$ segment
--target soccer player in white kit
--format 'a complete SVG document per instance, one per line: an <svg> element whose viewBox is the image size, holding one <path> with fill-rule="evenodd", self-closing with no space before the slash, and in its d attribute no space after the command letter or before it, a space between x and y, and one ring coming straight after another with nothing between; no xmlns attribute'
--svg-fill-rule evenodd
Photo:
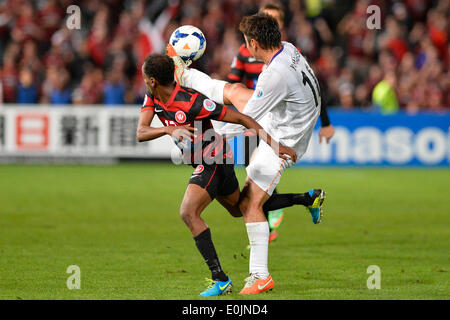
<svg viewBox="0 0 450 320"><path fill-rule="evenodd" d="M259 13L242 19L239 28L244 35L247 47L255 58L264 62L266 67L260 75L255 90L250 90L239 84L230 84L223 81L211 79L206 75L194 69L179 70L176 77L183 85L197 90L219 103L232 104L245 114L253 118L273 137L281 144L293 148L296 152L299 159L306 151L317 120L320 114L321 100L319 84L313 72L305 59L293 44L281 41L281 35L276 21L273 17ZM280 159L269 145L261 141L247 168L247 178L241 194L240 207L243 214L251 247L249 268L250 277L246 278L246 284L240 294L257 294L272 289L275 284L268 271L268 249L269 227L262 208L279 182L284 170L294 164L291 160ZM314 189L309 193L314 203L309 207L314 223L320 222L321 211L324 198L324 190ZM233 136L241 133L246 129L238 125L226 125L219 132L227 136Z"/></svg>

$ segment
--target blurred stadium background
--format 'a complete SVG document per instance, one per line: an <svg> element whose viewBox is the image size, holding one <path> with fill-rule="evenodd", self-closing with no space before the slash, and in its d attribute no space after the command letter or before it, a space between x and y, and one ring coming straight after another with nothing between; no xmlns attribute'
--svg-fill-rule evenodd
<svg viewBox="0 0 450 320"><path fill-rule="evenodd" d="M329 144L320 144L316 132L307 153L295 169L287 173L279 187L284 192L321 185L329 192L329 215L317 231L288 213L271 259L282 289L271 298L386 298L448 298L449 197L450 123L449 25L450 5L449 0L355 0L284 0L280 1L236 0L80 0L0 0L0 163L8 164L0 167L0 223L1 229L0 298L196 298L196 292L186 296L176 292L192 285L197 287L205 268L197 254L177 213L191 167L170 164L173 147L172 139L166 137L147 143L138 144L134 135L145 90L139 69L144 58L150 52L163 52L172 31L180 25L192 24L200 28L208 39L206 53L194 66L216 78L227 79L233 59L243 41L237 27L242 16L255 13L268 2L280 5L285 11L283 37L300 48L323 83L331 121L337 132ZM212 204L207 222L216 229L215 238L224 265L243 279L247 268L245 231L239 223L227 217L219 206ZM393 285L378 295L365 289L365 268L372 263L381 263L384 278ZM65 268L74 262L90 272L82 294L70 292L65 288ZM377 5L381 11L381 28L367 29L368 5ZM69 29L67 7L79 5L81 16L79 29ZM129 159L145 161L144 165L92 166L73 166L78 163L107 164ZM232 141L238 164L243 162L242 137ZM300 277L293 280L289 264L317 271L313 276L302 269ZM28 163L71 163L67 166L46 165L28 166ZM166 160L163 164L148 164L149 159ZM245 171L240 167L238 177L243 182ZM144 287L151 282L151 293Z"/></svg>
<svg viewBox="0 0 450 320"><path fill-rule="evenodd" d="M144 57L151 52L163 52L167 40L174 29L181 25L190 24L200 27L207 37L207 51L195 66L219 79L227 79L232 62L242 42L237 26L242 16L254 13L269 1L244 0L200 1L195 0L105 1L6 0L0 2L0 96L3 103L0 109L0 161L8 162L20 160L31 161L30 157L67 156L93 161L111 161L118 158L170 158L171 146L167 139L138 145L134 136L136 122L145 91L140 71ZM284 0L275 2L285 11L283 37L297 45L309 60L322 83L331 114L331 121L337 130L333 146L319 147L315 140L303 162L308 163L449 165L448 132L450 100L449 51L449 1L443 0L367 1ZM380 28L371 30L367 26L369 4L380 7ZM80 10L80 28L68 29L73 11L66 9L75 4ZM235 152L240 153L239 138ZM389 114L395 116L384 118L380 115Z"/></svg>

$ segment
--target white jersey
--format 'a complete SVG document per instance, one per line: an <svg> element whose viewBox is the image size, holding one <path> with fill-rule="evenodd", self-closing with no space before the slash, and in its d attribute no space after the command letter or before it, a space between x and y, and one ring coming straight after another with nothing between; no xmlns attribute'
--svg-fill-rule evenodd
<svg viewBox="0 0 450 320"><path fill-rule="evenodd" d="M307 62L295 46L287 42L282 42L282 48L277 52L268 65L259 76L257 85L253 94L242 112L253 118L275 139L283 145L291 147L296 151L299 159L305 153L315 125L320 113L321 105L320 90L318 82ZM242 126L233 124L226 124L219 132L228 136L238 135L246 129Z"/></svg>

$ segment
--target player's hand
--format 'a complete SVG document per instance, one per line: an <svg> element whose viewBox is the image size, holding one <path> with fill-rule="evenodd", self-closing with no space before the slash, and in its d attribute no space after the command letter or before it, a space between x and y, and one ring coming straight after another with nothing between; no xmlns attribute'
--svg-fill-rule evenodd
<svg viewBox="0 0 450 320"><path fill-rule="evenodd" d="M292 160L294 164L295 163L297 162L297 155L295 151L291 148L286 146L279 145L278 156L283 159L286 160Z"/></svg>
<svg viewBox="0 0 450 320"><path fill-rule="evenodd" d="M197 129L188 125L183 125L185 126L172 126L166 127L167 133L168 134L170 135L175 139L182 141L185 139L190 141L192 142L194 138L194 134L197 130Z"/></svg>
<svg viewBox="0 0 450 320"><path fill-rule="evenodd" d="M324 137L325 139L327 144L334 135L335 134L335 130L334 127L330 124L330 125L321 128L319 132L319 140L321 144Z"/></svg>

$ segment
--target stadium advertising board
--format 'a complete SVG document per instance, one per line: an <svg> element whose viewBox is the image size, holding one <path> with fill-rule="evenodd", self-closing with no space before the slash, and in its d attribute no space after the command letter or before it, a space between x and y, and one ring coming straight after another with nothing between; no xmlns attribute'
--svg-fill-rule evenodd
<svg viewBox="0 0 450 320"><path fill-rule="evenodd" d="M307 151L297 165L357 165L430 166L448 166L450 161L450 114L425 114L409 115L401 113L393 115L384 115L366 112L337 112L329 111L330 117L336 132L329 144L319 142L318 131L321 127L317 125ZM244 158L242 151L243 138L239 138L233 147L238 163L242 163Z"/></svg>
<svg viewBox="0 0 450 320"><path fill-rule="evenodd" d="M135 106L129 107L106 108L92 107L35 107L31 108L23 107L8 107L0 108L0 157L22 156L83 157L102 157L169 158L172 144L170 137L164 137L155 141L140 143L136 140L136 129L139 116L139 109ZM152 125L162 126L156 117Z"/></svg>
<svg viewBox="0 0 450 320"><path fill-rule="evenodd" d="M0 151L2 151L4 147L5 143L5 120L4 116L0 114Z"/></svg>
<svg viewBox="0 0 450 320"><path fill-rule="evenodd" d="M0 157L25 156L77 157L144 158L170 159L175 147L170 137L165 137L149 142L139 143L136 139L136 129L140 109L134 106L110 108L100 107L13 107L9 106L0 108ZM339 165L381 165L448 166L450 158L450 114L421 114L415 115L399 114L387 116L373 113L359 112L330 112L330 117L337 132L329 144L319 144L318 126L307 151L298 165L320 164ZM231 142L237 163L242 165L244 156L242 136ZM162 126L156 116L152 125Z"/></svg>
<svg viewBox="0 0 450 320"><path fill-rule="evenodd" d="M329 115L336 128L336 133L330 145L318 144L318 134L316 134L302 162L307 163L319 163L361 165L423 165L428 166L449 165L450 155L450 115L428 114L409 115L405 114L388 115L360 112L334 112Z"/></svg>

